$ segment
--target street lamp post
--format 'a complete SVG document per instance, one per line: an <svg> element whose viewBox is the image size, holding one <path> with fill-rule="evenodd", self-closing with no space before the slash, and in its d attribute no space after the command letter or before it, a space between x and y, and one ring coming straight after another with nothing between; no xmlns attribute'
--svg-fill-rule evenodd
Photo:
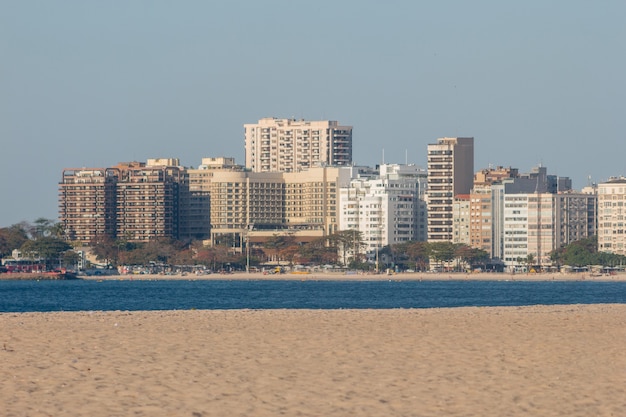
<svg viewBox="0 0 626 417"><path fill-rule="evenodd" d="M253 224L249 224L246 229L246 270L249 275L250 271L250 255L249 236L250 232L253 228Z"/></svg>
<svg viewBox="0 0 626 417"><path fill-rule="evenodd" d="M377 243L376 250L375 267L375 271L377 275L379 272L379 250L378 245Z"/></svg>
<svg viewBox="0 0 626 417"><path fill-rule="evenodd" d="M376 250L376 259L375 263L376 271L377 275L380 271L379 270L379 249L381 245L382 239L382 234L383 226L379 225L377 229Z"/></svg>

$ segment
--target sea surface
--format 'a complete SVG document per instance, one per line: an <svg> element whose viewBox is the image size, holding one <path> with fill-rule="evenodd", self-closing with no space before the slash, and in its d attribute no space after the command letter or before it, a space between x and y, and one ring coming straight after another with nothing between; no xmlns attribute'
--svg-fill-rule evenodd
<svg viewBox="0 0 626 417"><path fill-rule="evenodd" d="M479 306L509 306L569 304L626 303L626 282L549 281L545 282L499 281L339 281L204 280L174 281L165 280L147 281L113 280L96 281L70 280L66 281L0 281L0 312L104 311L115 311L213 309L377 309Z"/></svg>

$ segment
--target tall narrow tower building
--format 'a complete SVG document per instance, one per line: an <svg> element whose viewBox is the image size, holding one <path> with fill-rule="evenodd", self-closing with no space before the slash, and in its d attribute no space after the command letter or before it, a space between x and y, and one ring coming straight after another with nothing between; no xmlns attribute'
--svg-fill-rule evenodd
<svg viewBox="0 0 626 417"><path fill-rule="evenodd" d="M428 221L427 232L428 242L445 241L453 241L453 209L455 196L461 194L469 194L473 184L474 162L474 137L438 138L437 143L428 145L427 149L428 185L427 191L428 211L427 217Z"/></svg>

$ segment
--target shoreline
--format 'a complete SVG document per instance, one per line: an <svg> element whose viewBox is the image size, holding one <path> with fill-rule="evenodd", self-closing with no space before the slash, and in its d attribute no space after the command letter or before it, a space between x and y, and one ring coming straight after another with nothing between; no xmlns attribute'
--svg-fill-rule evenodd
<svg viewBox="0 0 626 417"><path fill-rule="evenodd" d="M626 273L618 273L613 275L582 273L522 273L518 274L504 273L395 273L390 275L384 274L368 274L336 272L294 273L272 274L237 272L235 273L221 274L217 273L196 275L191 273L170 275L156 274L126 274L90 276L82 275L59 276L59 274L49 275L42 273L0 273L0 280L94 280L98 281L111 280L178 280L182 281L203 280L280 280L303 281L579 281L602 282L626 282Z"/></svg>
<svg viewBox="0 0 626 417"><path fill-rule="evenodd" d="M626 273L611 275L601 275L597 276L587 273L537 273L531 274L489 273L396 273L390 275L384 274L367 274L335 272L319 272L306 274L300 273L266 274L257 272L253 273L237 272L237 273L196 275L191 273L185 275L137 274L102 276L79 276L78 279L93 280L280 280L303 281L598 281L617 282L626 281Z"/></svg>

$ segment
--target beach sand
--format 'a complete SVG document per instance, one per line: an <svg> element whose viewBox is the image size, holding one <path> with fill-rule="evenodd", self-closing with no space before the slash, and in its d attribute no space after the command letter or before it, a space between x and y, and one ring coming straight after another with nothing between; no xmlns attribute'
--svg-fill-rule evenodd
<svg viewBox="0 0 626 417"><path fill-rule="evenodd" d="M0 402L3 416L463 416L626 416L626 305L577 305L488 308L365 310L272 310L12 313L0 313Z"/></svg>
<svg viewBox="0 0 626 417"><path fill-rule="evenodd" d="M238 272L225 274L218 273L197 275L192 273L167 275L157 274L133 274L102 276L87 276L81 275L79 279L92 280L158 280L162 279L169 280L303 280L318 281L341 280L351 280L355 281L364 280L426 281L459 280L516 281L626 281L626 273L621 272L613 275L603 274L577 273L521 273L515 274L505 273L395 273L388 275L384 273L377 274L371 273L321 272L305 273L294 273L272 274ZM12 274L3 274L9 279Z"/></svg>

